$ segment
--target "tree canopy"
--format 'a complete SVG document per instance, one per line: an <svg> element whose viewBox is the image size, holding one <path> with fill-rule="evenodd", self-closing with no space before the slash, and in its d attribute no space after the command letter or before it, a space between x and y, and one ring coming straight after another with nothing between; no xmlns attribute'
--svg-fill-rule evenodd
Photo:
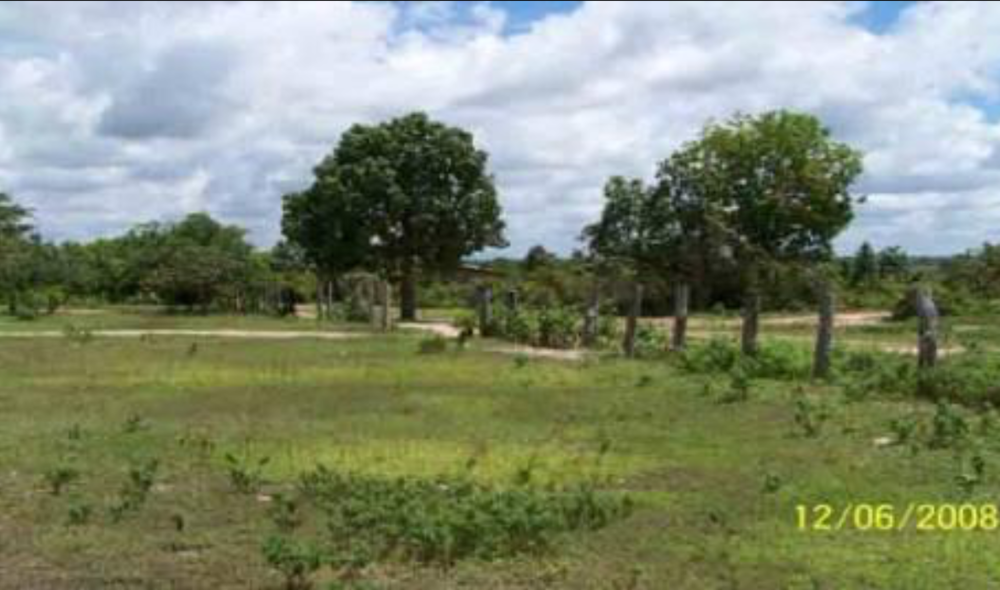
<svg viewBox="0 0 1000 590"><path fill-rule="evenodd" d="M307 191L286 197L283 227L287 239L302 247L319 269L333 272L362 265L402 284L403 317L412 317L415 312L415 284L417 273L446 271L455 268L462 258L485 248L505 246L504 226L493 180L487 169L487 154L475 146L471 133L433 120L423 113L415 113L374 125L355 125L344 133L334 151L315 168L315 181Z"/></svg>

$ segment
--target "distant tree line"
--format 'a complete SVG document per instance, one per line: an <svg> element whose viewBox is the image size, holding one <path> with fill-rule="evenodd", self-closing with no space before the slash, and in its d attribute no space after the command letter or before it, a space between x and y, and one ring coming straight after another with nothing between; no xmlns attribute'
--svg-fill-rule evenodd
<svg viewBox="0 0 1000 590"><path fill-rule="evenodd" d="M0 297L10 314L29 315L54 309L70 298L112 303L152 303L198 311L222 310L246 313L292 313L297 302L316 301L329 311L333 303L350 300L361 276L395 287L402 319L414 319L419 305L464 307L471 302L472 286L452 279L469 257L486 249L506 247L505 226L487 156L469 132L415 113L380 123L352 126L315 168L311 184L283 197L282 241L269 251L253 248L242 229L197 212L173 223L142 223L116 237L56 244L44 241L33 228L31 212L0 193ZM945 261L913 259L898 247L877 250L865 242L853 256L835 258L831 241L850 223L857 198L850 189L862 170L860 153L835 140L815 116L779 111L711 123L659 163L652 183L616 176L606 181L602 217L581 231L582 248L563 258L537 245L522 259L492 258L477 264L490 270L501 289L518 289L521 301L533 307L572 306L580 310L598 304L606 311L663 314L691 309L739 308L752 328L761 309L788 309L815 305L821 289L839 291L844 305L892 306L907 283L930 279L939 283L946 300L1000 299L1000 246L989 245ZM746 351L755 348L755 334L746 334Z"/></svg>

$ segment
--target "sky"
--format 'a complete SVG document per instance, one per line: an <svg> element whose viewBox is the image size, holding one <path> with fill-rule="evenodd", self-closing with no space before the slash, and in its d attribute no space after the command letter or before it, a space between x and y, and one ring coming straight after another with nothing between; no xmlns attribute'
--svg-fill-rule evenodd
<svg viewBox="0 0 1000 590"><path fill-rule="evenodd" d="M842 140L864 151L865 171L855 190L866 197L853 223L836 242L839 252L850 252L866 239L879 248L899 244L915 254L948 254L1000 239L1000 34L1000 2L484 2L238 3L4 2L0 4L0 190L34 209L37 224L46 238L82 240L118 233L141 221L170 221L197 210L249 228L252 241L265 248L280 238L281 195L309 186L312 168L352 123L373 123L417 109L473 132L477 144L488 152L508 225L509 255L519 255L536 243L563 254L578 246L579 230L600 215L604 180L615 173L652 180L657 164L710 120L786 107L815 114Z"/></svg>

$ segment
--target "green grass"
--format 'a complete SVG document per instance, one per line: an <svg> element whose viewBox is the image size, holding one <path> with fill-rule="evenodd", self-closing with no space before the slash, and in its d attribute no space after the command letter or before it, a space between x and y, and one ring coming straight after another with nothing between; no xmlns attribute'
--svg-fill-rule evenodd
<svg viewBox="0 0 1000 590"><path fill-rule="evenodd" d="M963 470L954 449L910 451L906 446L878 447L872 440L890 434L888 421L914 413L929 422L934 406L915 402L878 400L847 404L836 387L755 380L746 403L720 404L716 398L730 385L727 376L686 375L666 362L604 358L578 363L516 359L478 349L419 355L420 335L396 335L347 341L248 341L175 338L124 341L98 338L84 345L63 338L0 341L0 588L279 588L281 579L265 565L259 546L272 531L265 501L233 490L226 473L225 454L267 458L262 493L288 492L297 476L320 462L333 469L375 476L461 476L474 456L473 479L500 487L511 486L519 471L533 463L537 485L595 481L610 494L627 494L637 502L632 515L601 530L567 535L552 554L493 562L463 561L450 570L390 561L361 572L374 588L988 588L1000 577L1000 532L803 532L795 529L796 504L866 502L965 502L954 478ZM116 523L107 516L130 467L160 460L155 482L142 508ZM803 394L828 404L832 413L818 437L802 437L795 424L795 400ZM986 482L974 491L973 502L992 502L1000 488L1000 454L985 443ZM234 328L233 318L155 317L157 328L180 327L191 321ZM45 477L62 466L80 474L53 496ZM70 512L84 505L93 511L85 524L68 525ZM135 329L136 318L112 314L103 321ZM765 491L766 480L781 482L776 491ZM281 320L244 320L274 327Z"/></svg>
<svg viewBox="0 0 1000 590"><path fill-rule="evenodd" d="M141 330L172 329L207 330L217 329L240 330L287 330L302 331L325 330L349 330L366 329L364 325L340 323L336 324L318 322L314 319L290 317L283 318L253 315L225 315L172 312L158 307L129 307L119 306L82 310L68 310L52 315L43 315L33 320L22 320L6 315L0 315L0 332L61 331L70 326L82 329L97 330L114 330L118 329Z"/></svg>

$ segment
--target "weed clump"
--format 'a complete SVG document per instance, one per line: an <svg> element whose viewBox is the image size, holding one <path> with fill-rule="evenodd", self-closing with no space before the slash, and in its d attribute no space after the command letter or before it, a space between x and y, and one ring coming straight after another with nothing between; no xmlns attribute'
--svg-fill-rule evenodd
<svg viewBox="0 0 1000 590"><path fill-rule="evenodd" d="M551 549L556 535L568 531L598 529L631 513L631 500L599 493L591 484L560 490L543 490L527 486L498 489L475 483L465 478L416 479L410 478L385 479L354 474L342 474L320 467L302 477L300 490L325 516L328 544L326 548L333 566L345 570L354 570L390 557L446 567L466 558L493 560L524 554L539 554Z"/></svg>
<svg viewBox="0 0 1000 590"><path fill-rule="evenodd" d="M129 468L127 480L120 488L116 502L110 507L109 512L112 522L119 522L127 515L138 511L145 503L154 483L159 466L159 461L154 458L144 463Z"/></svg>
<svg viewBox="0 0 1000 590"><path fill-rule="evenodd" d="M418 346L418 352L421 354L438 354L446 352L448 347L448 340L442 336L437 335L421 340Z"/></svg>

